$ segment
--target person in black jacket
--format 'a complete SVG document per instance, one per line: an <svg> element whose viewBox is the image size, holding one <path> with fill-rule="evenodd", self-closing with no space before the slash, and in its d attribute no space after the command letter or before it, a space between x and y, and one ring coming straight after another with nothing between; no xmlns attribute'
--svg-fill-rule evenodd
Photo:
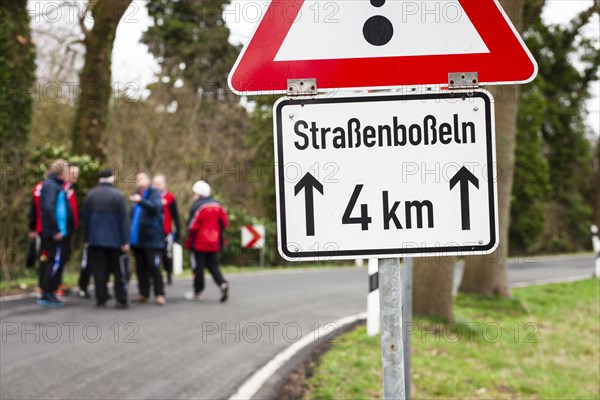
<svg viewBox="0 0 600 400"><path fill-rule="evenodd" d="M65 304L55 295L60 281L60 272L65 262L67 250L64 242L73 229L73 214L64 186L69 174L69 165L67 161L61 159L56 161L51 165L48 178L42 184L40 197L41 219L41 243L40 266L42 270L42 294L37 304L50 307L61 307Z"/></svg>
<svg viewBox="0 0 600 400"><path fill-rule="evenodd" d="M158 305L165 305L164 286L160 268L162 251L164 247L165 239L163 227L163 208L160 191L151 186L151 179L147 173L143 172L137 175L137 192L129 197L133 204L131 215L131 226L130 243L134 253L136 262L136 270L139 286L139 295L133 298L133 302L147 302L150 294L150 281L153 281L155 300Z"/></svg>
<svg viewBox="0 0 600 400"><path fill-rule="evenodd" d="M83 210L84 231L87 248L87 267L93 274L94 278L97 306L103 307L108 299L107 283L111 273L114 277L114 289L117 302L117 308L124 308L128 307L127 300L128 263L124 262L124 256L129 250L129 225L126 200L124 194L114 187L114 176L112 170L105 170L100 173L99 185L89 192L85 200Z"/></svg>

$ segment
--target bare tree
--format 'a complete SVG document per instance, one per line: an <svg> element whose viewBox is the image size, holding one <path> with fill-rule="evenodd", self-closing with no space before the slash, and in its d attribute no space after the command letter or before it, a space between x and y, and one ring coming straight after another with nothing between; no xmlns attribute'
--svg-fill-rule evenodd
<svg viewBox="0 0 600 400"><path fill-rule="evenodd" d="M87 154L101 161L106 161L105 140L104 136L108 121L109 105L112 91L111 70L112 52L118 24L132 0L89 0L80 17L80 26L84 36L83 41L86 51L84 65L80 73L80 90L72 134L72 142L74 153ZM92 28L88 29L85 22L88 16L92 16L93 24Z"/></svg>

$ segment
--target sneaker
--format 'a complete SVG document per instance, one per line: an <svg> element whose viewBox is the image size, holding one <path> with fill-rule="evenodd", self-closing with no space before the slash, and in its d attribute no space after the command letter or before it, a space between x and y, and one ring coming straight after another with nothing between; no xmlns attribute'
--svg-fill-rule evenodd
<svg viewBox="0 0 600 400"><path fill-rule="evenodd" d="M132 302L137 303L145 303L148 301L148 297L141 295L135 295L131 300Z"/></svg>
<svg viewBox="0 0 600 400"><path fill-rule="evenodd" d="M201 293L198 293L194 294L192 298L191 299L191 300L196 301L202 301L203 299L203 294Z"/></svg>
<svg viewBox="0 0 600 400"><path fill-rule="evenodd" d="M168 286L172 285L172 278L169 274L169 276L167 276L167 285L170 285Z"/></svg>
<svg viewBox="0 0 600 400"><path fill-rule="evenodd" d="M64 285L62 283L57 290L57 295L59 295L61 297L65 297L69 296L70 292L70 289Z"/></svg>
<svg viewBox="0 0 600 400"><path fill-rule="evenodd" d="M78 295L80 298L84 298L87 299L91 298L91 295L85 290L79 290Z"/></svg>
<svg viewBox="0 0 600 400"><path fill-rule="evenodd" d="M223 303L227 301L228 297L229 285L227 284L225 284L221 286L221 295L220 302Z"/></svg>
<svg viewBox="0 0 600 400"><path fill-rule="evenodd" d="M162 295L158 295L155 300L156 304L162 306L164 306L166 304L166 300L164 296Z"/></svg>
<svg viewBox="0 0 600 400"><path fill-rule="evenodd" d="M64 307L64 303L60 300L52 293L43 293L40 299L37 300L37 303L40 305L51 308L60 308Z"/></svg>

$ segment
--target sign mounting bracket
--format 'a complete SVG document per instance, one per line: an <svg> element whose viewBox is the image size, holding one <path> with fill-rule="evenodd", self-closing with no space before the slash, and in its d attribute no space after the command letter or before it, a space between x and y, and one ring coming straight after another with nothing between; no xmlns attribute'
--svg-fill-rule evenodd
<svg viewBox="0 0 600 400"><path fill-rule="evenodd" d="M303 79L287 79L287 96L291 97L298 96L317 95L317 78L305 78Z"/></svg>
<svg viewBox="0 0 600 400"><path fill-rule="evenodd" d="M479 87L479 83L478 72L460 72L456 73L448 73L448 90L469 89L475 89Z"/></svg>

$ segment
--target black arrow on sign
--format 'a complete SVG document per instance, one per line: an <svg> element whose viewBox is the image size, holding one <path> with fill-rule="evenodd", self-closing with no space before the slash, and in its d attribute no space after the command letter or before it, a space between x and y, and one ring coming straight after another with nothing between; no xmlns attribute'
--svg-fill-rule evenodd
<svg viewBox="0 0 600 400"><path fill-rule="evenodd" d="M454 176L450 181L450 190L460 182L461 209L462 225L462 230L470 230L470 215L469 192L469 181L479 190L479 181L464 165Z"/></svg>
<svg viewBox="0 0 600 400"><path fill-rule="evenodd" d="M322 195L324 189L322 184L310 173L308 173L294 186L295 194L296 196L304 188L305 198L305 205L306 227L307 236L315 236L314 227L314 204L313 189L318 190Z"/></svg>

